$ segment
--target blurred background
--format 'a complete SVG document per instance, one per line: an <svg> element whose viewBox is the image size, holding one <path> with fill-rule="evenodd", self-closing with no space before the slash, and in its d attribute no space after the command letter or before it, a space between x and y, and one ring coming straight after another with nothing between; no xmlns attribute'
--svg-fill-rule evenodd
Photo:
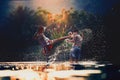
<svg viewBox="0 0 120 80"><path fill-rule="evenodd" d="M86 60L105 61L109 61L114 64L120 64L119 61L119 43L119 26L120 16L120 1L118 0L65 0L14 0L1 0L0 3L0 61L44 61L45 59L41 52L41 47L38 42L33 38L35 33L40 25L42 25L46 27L45 35L51 39L54 39L67 35L68 32L75 28L79 29L79 33L84 35L84 40L82 46L82 55L80 59L81 60ZM57 57L56 61L68 61L68 57L70 48L71 48L71 44L66 43L65 41L58 42L60 43L55 44L53 49L51 52L51 57L55 58Z"/></svg>

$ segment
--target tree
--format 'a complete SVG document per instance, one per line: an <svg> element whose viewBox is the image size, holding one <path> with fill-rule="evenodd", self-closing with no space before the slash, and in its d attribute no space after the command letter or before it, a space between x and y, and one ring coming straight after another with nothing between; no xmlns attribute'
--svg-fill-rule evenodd
<svg viewBox="0 0 120 80"><path fill-rule="evenodd" d="M33 37L35 32L36 32L38 25L44 25L46 24L42 16L43 15L37 15L37 13L29 8L20 6L19 7L10 12L7 18L7 21L5 26L4 24L5 29L3 35L4 33L3 37L4 35L4 43L3 41L4 46L2 46L2 52L4 56L7 56L9 52L11 55L15 55L18 56L23 54L19 54L17 53L22 53L26 51L27 48L34 45L35 43L36 45L36 41L34 41ZM15 58L10 58L13 59Z"/></svg>

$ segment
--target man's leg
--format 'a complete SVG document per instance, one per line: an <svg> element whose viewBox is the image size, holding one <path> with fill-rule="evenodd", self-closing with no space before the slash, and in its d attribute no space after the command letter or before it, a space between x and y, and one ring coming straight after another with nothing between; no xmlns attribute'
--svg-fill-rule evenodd
<svg viewBox="0 0 120 80"><path fill-rule="evenodd" d="M70 63L73 63L73 49L71 49L69 56L70 60L69 58Z"/></svg>
<svg viewBox="0 0 120 80"><path fill-rule="evenodd" d="M75 48L73 47L70 52L70 63L73 63L75 60Z"/></svg>
<svg viewBox="0 0 120 80"><path fill-rule="evenodd" d="M80 56L80 51L81 51L79 47L76 47L75 50L75 61L77 64Z"/></svg>

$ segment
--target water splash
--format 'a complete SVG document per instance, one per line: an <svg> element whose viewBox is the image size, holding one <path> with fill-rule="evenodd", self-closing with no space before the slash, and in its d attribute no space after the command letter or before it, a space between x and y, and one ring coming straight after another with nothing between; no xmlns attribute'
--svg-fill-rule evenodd
<svg viewBox="0 0 120 80"><path fill-rule="evenodd" d="M48 62L52 62L53 63L58 60L59 61L61 61L61 59L60 55L62 55L62 59L64 57L66 57L67 54L67 57L70 50L70 48L68 44L64 41L61 45L57 47L53 55L49 56L49 58L50 58ZM60 57L60 58L59 59L59 57ZM64 58L64 59L65 59L66 58ZM62 61L63 61L64 60L62 60Z"/></svg>

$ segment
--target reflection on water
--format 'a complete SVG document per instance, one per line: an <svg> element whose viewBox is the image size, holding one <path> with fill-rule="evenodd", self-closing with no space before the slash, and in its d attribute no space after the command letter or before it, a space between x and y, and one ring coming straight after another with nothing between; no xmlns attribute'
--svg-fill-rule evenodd
<svg viewBox="0 0 120 80"><path fill-rule="evenodd" d="M71 64L68 62L61 62L49 63L49 65L46 64L46 62L0 62L0 80L72 80L90 80L109 80L118 79L120 74L120 66L117 66L112 64L108 62L104 62L90 61L82 61L77 64ZM4 79L5 78L7 79Z"/></svg>

